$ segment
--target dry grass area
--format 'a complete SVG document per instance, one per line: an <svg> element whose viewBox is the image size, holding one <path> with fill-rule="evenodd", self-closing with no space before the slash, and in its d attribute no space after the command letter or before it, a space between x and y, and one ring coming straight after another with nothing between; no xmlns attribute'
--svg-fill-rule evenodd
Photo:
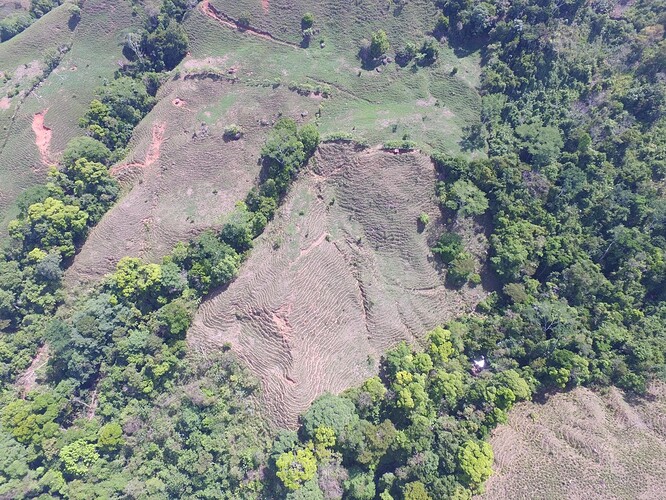
<svg viewBox="0 0 666 500"><path fill-rule="evenodd" d="M112 172L126 188L126 193L94 229L67 273L67 283L94 282L110 271L123 256L136 256L152 262L169 253L177 241L185 241L205 229L219 226L237 202L243 200L256 181L260 168L258 162L261 148L272 123L280 113L302 121L301 110L307 110L312 117L318 103L285 90L278 90L269 94L264 89L238 86L224 80L218 81L207 77L172 80L161 89L158 104L136 128L130 147L132 152L123 163L112 168ZM225 142L223 135L224 127L233 123L242 126L244 133L242 140Z"/></svg>
<svg viewBox="0 0 666 500"><path fill-rule="evenodd" d="M487 491L481 498L490 500L511 499L650 499L665 498L666 470L666 385L654 385L647 400L630 400L619 389L611 388L602 394L581 388L565 394L557 394L544 404L520 404L510 413L508 424L497 428L491 440L495 453L495 475L487 482Z"/></svg>
<svg viewBox="0 0 666 500"><path fill-rule="evenodd" d="M316 164L296 182L282 208L257 243L237 280L201 305L188 338L192 347L205 353L229 342L263 384L263 404L270 419L278 426L290 428L315 397L327 391L338 392L359 383L377 370L377 361L386 350L401 340L411 341L439 323L473 308L486 294L480 287L453 291L444 287L444 277L430 256L429 246L442 230L434 190L436 172L429 158L418 153L397 155L372 149L359 152L351 146L328 144L321 147L315 158ZM416 218L425 211L432 222L420 232Z"/></svg>

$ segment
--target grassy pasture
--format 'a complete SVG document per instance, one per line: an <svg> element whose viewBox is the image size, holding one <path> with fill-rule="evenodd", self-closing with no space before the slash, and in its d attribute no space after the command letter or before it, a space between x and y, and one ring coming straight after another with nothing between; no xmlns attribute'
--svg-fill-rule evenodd
<svg viewBox="0 0 666 500"><path fill-rule="evenodd" d="M318 121L322 133L347 132L373 143L399 138L406 134L417 139L426 149L435 148L458 153L462 127L477 120L480 112L480 99L473 86L478 83L479 63L477 54L458 59L451 49L443 45L438 62L431 68L400 67L394 63L382 67L382 72L362 70L357 55L359 35L383 27L399 40L422 40L427 29L423 20L417 22L411 18L409 4L399 15L377 16L372 6L353 7L353 21L346 10L338 12L333 1L321 5L308 1L307 10L323 9L320 18L342 26L353 25L354 33L330 27L330 38L323 49L314 41L309 49L300 49L282 45L226 27L203 15L199 9L185 23L191 39L191 54L194 59L214 58L212 66L223 72L230 68L236 68L235 75L239 82L248 85L264 86L268 90L276 86L331 89L332 97L321 100L321 114ZM276 7L257 21L256 27L293 43L295 35L289 38L286 27L294 24L296 34L300 33L301 8L272 5ZM219 11L232 17L239 15L247 5L218 0L215 5ZM453 77L451 72L455 66L459 69ZM412 37L403 32L408 27Z"/></svg>
<svg viewBox="0 0 666 500"><path fill-rule="evenodd" d="M70 138L83 133L77 124L93 97L95 89L107 79L111 79L121 56L120 51L124 33L137 24L138 20L132 17L129 3L106 0L89 0L84 4L80 22L75 26L68 23L70 18L67 3L54 9L23 32L7 42L0 44L0 69L11 77L0 89L0 98L4 99L6 109L0 109L0 176L3 181L0 186L0 235L4 234L7 221L14 216L13 203L20 192L33 184L43 182L47 169L41 159L35 143L32 121L35 114L46 111L43 125L51 130L49 161L56 161ZM65 54L57 68L33 91L26 95L35 77L43 72L45 53L71 43L71 50ZM20 92L10 98L8 92Z"/></svg>

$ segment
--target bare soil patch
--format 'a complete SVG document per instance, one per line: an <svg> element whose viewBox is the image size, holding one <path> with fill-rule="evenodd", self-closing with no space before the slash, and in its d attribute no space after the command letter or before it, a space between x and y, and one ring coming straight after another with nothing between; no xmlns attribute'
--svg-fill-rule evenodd
<svg viewBox="0 0 666 500"><path fill-rule="evenodd" d="M46 366L49 358L48 345L45 344L39 348L34 359L28 369L17 380L16 385L20 393L24 398L25 395L36 387L38 378L39 370Z"/></svg>
<svg viewBox="0 0 666 500"><path fill-rule="evenodd" d="M39 151L42 162L47 165L49 164L49 148L52 136L52 132L50 128L45 126L44 123L45 116L49 109L47 109L34 115L32 123L32 129L35 135L35 143Z"/></svg>
<svg viewBox="0 0 666 500"><path fill-rule="evenodd" d="M83 247L66 273L67 284L95 281L112 270L119 259L125 256L141 257L149 261L157 261L170 251L178 241L186 241L205 229L219 227L238 201L244 199L259 175L259 154L269 128L260 126L256 118L260 111L266 113L274 120L280 112L289 117L304 106L313 115L316 104L305 97L295 96L287 90L268 91L205 78L168 82L161 91L159 103L135 130L131 145L132 152L125 163L112 168L112 172L125 188L125 194L92 231ZM245 129L244 137L238 141L225 142L223 138L224 128L231 123L236 123ZM186 107L173 106L175 98L188 103Z"/></svg>
<svg viewBox="0 0 666 500"><path fill-rule="evenodd" d="M2 110L6 110L10 108L11 106L11 99L7 96L0 98L0 109Z"/></svg>
<svg viewBox="0 0 666 500"><path fill-rule="evenodd" d="M224 291L201 304L188 338L191 347L204 353L221 348L227 341L263 383L263 405L272 421L279 427L295 427L298 416L317 396L325 392L340 392L374 374L381 354L401 340L412 342L439 323L471 310L486 294L481 288L448 289L430 251L430 245L442 229L434 188L436 172L429 158L419 154L395 155L379 151L359 152L348 146L323 145L316 157L317 168L299 179L273 222L255 246L239 277ZM421 233L416 222L420 213L428 213L432 223Z"/></svg>
<svg viewBox="0 0 666 500"><path fill-rule="evenodd" d="M663 464L666 460L666 394L664 383L652 387L648 400L631 400L618 389L612 388L602 393L580 388L565 394L557 394L544 404L520 404L510 413L508 423L495 429L491 440L495 453L495 474L489 479L483 499L531 499L535 498L582 499L642 499L663 498L664 473Z"/></svg>

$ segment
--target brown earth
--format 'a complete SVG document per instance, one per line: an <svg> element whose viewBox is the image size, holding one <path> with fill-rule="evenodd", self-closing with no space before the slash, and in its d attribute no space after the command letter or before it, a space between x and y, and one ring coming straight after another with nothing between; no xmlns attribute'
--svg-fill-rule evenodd
<svg viewBox="0 0 666 500"><path fill-rule="evenodd" d="M437 173L428 157L417 153L397 155L376 150L356 151L350 146L327 144L320 147L313 170L302 174L271 224L257 242L236 281L201 305L188 336L191 347L204 353L216 350L229 342L263 384L263 405L270 419L279 427L295 427L298 415L319 395L327 391L338 393L374 374L381 354L401 340L413 341L435 326L473 308L486 294L481 288L448 289L429 249L442 230L434 188ZM432 222L420 233L416 222L421 213L428 213Z"/></svg>
<svg viewBox="0 0 666 500"><path fill-rule="evenodd" d="M10 108L11 106L11 100L9 97L5 96L1 98L0 99L0 110L6 110Z"/></svg>
<svg viewBox="0 0 666 500"><path fill-rule="evenodd" d="M149 261L159 261L179 241L186 241L207 228L219 227L238 201L243 200L256 181L260 168L258 161L262 145L270 128L259 123L257 116L268 116L273 122L279 113L303 120L295 110L306 109L312 117L318 103L285 90L267 91L261 88L248 88L222 80L188 78L166 83L158 96L161 100L151 112L136 128L130 146L132 152L123 164L113 167L112 172L124 187L124 196L103 218L92 231L65 276L67 284L92 283L113 270L116 263L124 256L140 257ZM224 128L231 123L239 124L245 132L241 140L228 142L223 141ZM182 107L172 105L175 99L188 103Z"/></svg>
<svg viewBox="0 0 666 500"><path fill-rule="evenodd" d="M23 397L29 392L35 388L37 384L38 375L41 368L45 367L48 362L49 356L48 346L45 344L39 348L31 364L28 368L16 381L16 386Z"/></svg>
<svg viewBox="0 0 666 500"><path fill-rule="evenodd" d="M557 394L543 404L527 403L518 405L510 412L508 424L496 428L491 439L495 454L494 474L487 483L486 493L480 498L490 500L519 499L649 499L666 498L666 384L653 386L647 399L632 400L615 387L601 393L582 388L563 394Z"/></svg>
<svg viewBox="0 0 666 500"><path fill-rule="evenodd" d="M266 15L269 11L269 0L262 0L262 8L265 14L266 12Z"/></svg>
<svg viewBox="0 0 666 500"><path fill-rule="evenodd" d="M200 4L201 11L206 15L221 24L234 30L239 29L238 20L232 18L217 10L214 6L209 3L209 0L203 0ZM299 45L294 43L281 40L275 37L268 32L254 28L254 27L247 26L242 28L241 32L281 45L295 48L299 48ZM268 0L262 0L266 13L268 8Z"/></svg>
<svg viewBox="0 0 666 500"><path fill-rule="evenodd" d="M39 151L42 163L49 166L49 149L51 140L52 132L50 128L45 126L44 123L45 116L49 109L47 109L35 114L32 123L32 129L35 135L35 143Z"/></svg>

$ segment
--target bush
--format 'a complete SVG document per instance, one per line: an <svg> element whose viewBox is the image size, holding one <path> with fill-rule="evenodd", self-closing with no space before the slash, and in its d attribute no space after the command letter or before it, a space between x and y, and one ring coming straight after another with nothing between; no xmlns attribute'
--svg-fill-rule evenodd
<svg viewBox="0 0 666 500"><path fill-rule="evenodd" d="M301 29L303 30L311 29L314 23L314 15L309 12L303 15L301 22Z"/></svg>
<svg viewBox="0 0 666 500"><path fill-rule="evenodd" d="M32 24L33 18L26 14L14 14L0 21L0 43L10 39L23 31Z"/></svg>
<svg viewBox="0 0 666 500"><path fill-rule="evenodd" d="M457 233L445 232L440 238L436 246L432 249L433 253L439 257L444 263L449 264L463 251L462 239Z"/></svg>
<svg viewBox="0 0 666 500"><path fill-rule="evenodd" d="M233 140L238 140L243 136L243 131L241 127L235 124L231 124L224 128L223 138L228 141Z"/></svg>
<svg viewBox="0 0 666 500"><path fill-rule="evenodd" d="M385 55L388 50L390 46L386 32L383 30L379 30L373 33L371 37L371 41L369 51L369 55L372 59L376 60Z"/></svg>
<svg viewBox="0 0 666 500"><path fill-rule="evenodd" d="M111 151L101 142L93 138L85 136L72 138L68 143L63 154L63 164L66 166L73 166L77 159L84 158L92 162L101 163L108 166L111 155Z"/></svg>

